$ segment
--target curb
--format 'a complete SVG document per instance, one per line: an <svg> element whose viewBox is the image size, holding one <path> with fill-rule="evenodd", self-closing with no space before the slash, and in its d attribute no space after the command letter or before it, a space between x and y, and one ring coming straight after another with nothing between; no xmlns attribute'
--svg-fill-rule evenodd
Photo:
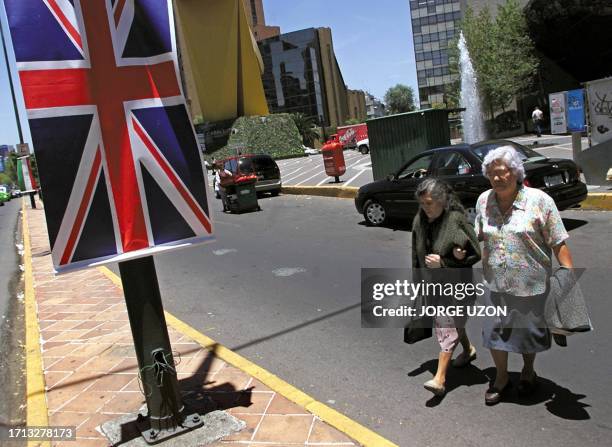
<svg viewBox="0 0 612 447"><path fill-rule="evenodd" d="M273 374L198 331L169 313L165 312L166 323L175 330L189 337L198 343L204 348L214 353L217 357L238 369L255 378L268 387L284 397L300 406L365 447L398 447L397 445L378 434L347 417L343 414L320 402ZM116 274L106 267L102 266L97 268L118 287L122 288L121 280Z"/></svg>
<svg viewBox="0 0 612 447"><path fill-rule="evenodd" d="M588 193L587 199L581 203L581 209L588 210L605 210L612 211L612 193Z"/></svg>
<svg viewBox="0 0 612 447"><path fill-rule="evenodd" d="M348 199L354 199L357 195L359 188L357 187L329 186L282 186L281 192L284 194L297 195L306 195L341 198Z"/></svg>
<svg viewBox="0 0 612 447"><path fill-rule="evenodd" d="M25 343L26 359L26 426L46 427L49 425L44 374L43 370L42 353L40 342L40 334L34 288L33 278L31 246L26 204L25 199L22 199L22 224L24 252L23 260L24 264L25 304L26 344ZM43 441L35 444L39 446L50 446L51 442Z"/></svg>
<svg viewBox="0 0 612 447"><path fill-rule="evenodd" d="M359 188L355 187L329 186L283 186L281 192L290 195L307 195L325 197L331 197L349 199L354 199L357 195ZM603 210L612 211L612 193L605 193L589 192L587 198L583 201L578 209L587 210Z"/></svg>

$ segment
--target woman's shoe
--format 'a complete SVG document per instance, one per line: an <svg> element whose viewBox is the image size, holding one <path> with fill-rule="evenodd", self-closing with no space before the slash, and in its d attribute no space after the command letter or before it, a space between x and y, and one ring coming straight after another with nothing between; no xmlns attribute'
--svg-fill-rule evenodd
<svg viewBox="0 0 612 447"><path fill-rule="evenodd" d="M520 380L517 389L518 395L522 397L526 397L532 395L536 391L538 384L537 379L537 375L534 373L533 379L531 381L525 380Z"/></svg>
<svg viewBox="0 0 612 447"><path fill-rule="evenodd" d="M502 400L504 396L512 387L512 383L509 379L505 386L501 389L496 388L492 385L485 393L485 404L489 406L497 404Z"/></svg>
<svg viewBox="0 0 612 447"><path fill-rule="evenodd" d="M444 385L441 385L432 379L426 382L425 381L424 388L427 390L431 392L436 396L441 397L445 395L446 394L446 390Z"/></svg>
<svg viewBox="0 0 612 447"><path fill-rule="evenodd" d="M471 344L469 353L464 351L454 359L452 361L452 366L456 368L462 368L468 365L477 358L476 348Z"/></svg>

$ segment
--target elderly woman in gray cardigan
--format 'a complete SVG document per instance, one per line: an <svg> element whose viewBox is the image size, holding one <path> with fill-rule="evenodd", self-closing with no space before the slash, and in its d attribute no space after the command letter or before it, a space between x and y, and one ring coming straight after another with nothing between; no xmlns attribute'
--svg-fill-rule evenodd
<svg viewBox="0 0 612 447"><path fill-rule="evenodd" d="M422 269L457 268L469 268L480 260L481 255L478 240L473 228L467 221L465 212L449 185L438 179L430 178L422 182L417 188L416 195L420 208L413 223L412 236L412 266L416 274ZM457 321L457 317L436 317L434 321L435 333L441 348L437 371L433 379L426 382L423 387L440 397L446 393L445 383L446 375L454 351L460 342L464 351L451 363L456 367L465 367L476 358L476 350L469 340L465 330L465 320Z"/></svg>

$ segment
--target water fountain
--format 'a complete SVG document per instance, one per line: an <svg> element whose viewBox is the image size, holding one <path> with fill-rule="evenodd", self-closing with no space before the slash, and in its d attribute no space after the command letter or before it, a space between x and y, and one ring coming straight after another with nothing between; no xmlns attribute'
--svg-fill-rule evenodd
<svg viewBox="0 0 612 447"><path fill-rule="evenodd" d="M477 79L469 54L464 35L461 32L458 44L460 59L461 86L460 99L460 107L467 110L462 113L464 142L470 144L486 139L484 120L478 86Z"/></svg>

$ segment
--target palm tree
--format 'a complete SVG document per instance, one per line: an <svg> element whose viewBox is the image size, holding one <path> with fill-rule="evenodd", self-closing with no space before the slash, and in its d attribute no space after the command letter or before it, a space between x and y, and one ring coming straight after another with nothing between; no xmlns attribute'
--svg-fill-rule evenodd
<svg viewBox="0 0 612 447"><path fill-rule="evenodd" d="M304 145L309 147L313 146L315 140L319 140L320 136L318 131L315 127L315 123L313 117L309 117L302 113L292 113L291 116L302 138Z"/></svg>

